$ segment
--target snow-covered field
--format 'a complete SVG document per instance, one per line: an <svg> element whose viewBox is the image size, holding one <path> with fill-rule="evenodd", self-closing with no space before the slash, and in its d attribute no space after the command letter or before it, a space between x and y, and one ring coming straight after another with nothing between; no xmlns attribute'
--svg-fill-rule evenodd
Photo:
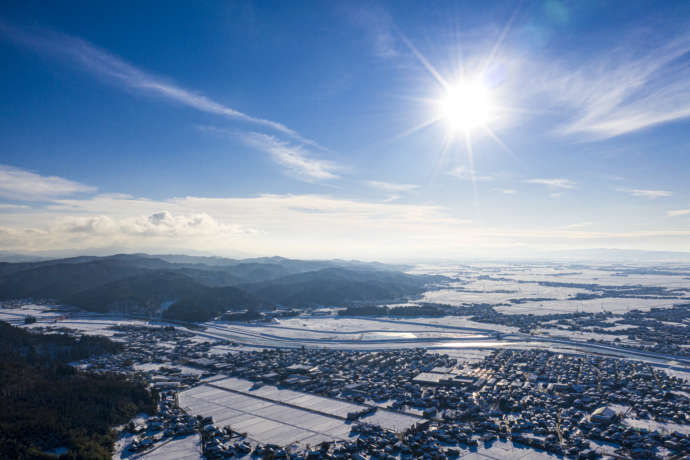
<svg viewBox="0 0 690 460"><path fill-rule="evenodd" d="M558 298L565 299L580 293L585 293L589 291L576 288L542 286L535 284L525 284L508 281L478 280L474 279L466 283L451 283L448 289L431 290L425 293L422 300L426 302L456 305L475 303L487 303L494 304L507 302L511 299L546 298Z"/></svg>
<svg viewBox="0 0 690 460"><path fill-rule="evenodd" d="M606 350L584 343L587 339L607 339L606 335L549 329L539 334L562 337L571 341L549 342L547 337L530 337L518 334L518 328L471 321L466 317L450 316L413 318L379 317L339 317L336 310L321 309L318 315L309 314L258 324L211 321L203 324L203 330L189 329L195 342L221 340L229 341L215 346L209 352L216 354L235 353L241 350L259 350L266 347L313 347L352 350L391 350L413 347L425 347L469 361L479 360L494 348L546 348L556 351L598 353L641 360L661 366L670 374L688 378L690 373L684 364L661 358L633 356L622 350ZM494 266L486 264L479 266L439 267L421 267L418 272L443 274L457 278L450 285L437 287L410 303L431 302L461 306L475 303L492 304L497 312L509 314L545 314L581 311L622 313L634 309L646 310L690 301L690 280L683 270L661 274L631 274L588 267L548 266ZM247 389L237 387L236 378L222 382L208 382L180 394L181 405L191 407L193 413L211 413L217 421L244 429L256 441L266 442L315 444L325 439L348 439L350 426L339 418L352 408L319 399L315 396L275 389L261 396L272 400L254 398ZM0 309L0 320L28 328L70 328L88 334L114 336L117 332L110 328L118 325L151 326L172 325L164 322L129 319L121 316L86 313L58 307L29 304ZM197 435L168 441L149 453L140 454L123 453L122 448L127 439L119 441L116 458L175 459L201 459L200 439ZM472 452L462 451L460 457L466 459L507 458L538 459L554 457L500 440ZM644 286L667 289L663 299L648 295L624 298L614 296L575 301L574 296L615 290L615 286ZM380 410L366 420L372 423L396 427L414 423L414 418ZM151 370L160 364L136 365L138 370ZM590 288L567 286L562 283L605 286ZM631 420L625 422L638 427L648 423ZM35 323L24 324L27 315L37 318ZM335 417L317 412L333 409ZM225 384L232 386L231 392L217 386ZM282 404L299 400L299 407ZM200 373L197 369L185 368L185 372Z"/></svg>
<svg viewBox="0 0 690 460"><path fill-rule="evenodd" d="M418 267L417 272L444 274L457 279L449 286L439 286L424 294L421 300L458 305L501 302L493 307L498 312L509 314L519 313L546 314L582 311L623 313L632 309L646 309L690 301L688 294L690 290L689 268L675 267L665 268L603 267L538 264L530 265L506 265L477 264L470 266ZM339 317L336 310L321 309L318 314L307 314L258 324L211 321L203 324L204 330L188 329L193 335L193 341L224 340L231 343L214 347L211 353L227 353L271 347L314 347L353 350L390 350L413 347L466 351L509 346L514 347L583 348L586 339L607 339L603 336L545 329L542 336L555 335L569 338L581 343L555 343L517 334L518 328L472 321L467 317L454 316L409 318L393 317ZM90 334L113 336L116 332L110 328L116 325L170 325L166 322L131 319L120 316L66 311L52 306L25 305L21 307L0 308L0 320L23 326L26 315L36 316L37 321L24 327L71 328ZM652 287L650 292L673 298L643 298L645 291L629 298L605 297L620 285ZM603 293L602 299L574 300L573 295ZM651 274L636 274L634 270L642 270ZM597 352L618 353L600 348ZM524 299L519 302L508 302L512 299Z"/></svg>
<svg viewBox="0 0 690 460"><path fill-rule="evenodd" d="M197 434L177 439L174 439L147 453L138 458L145 460L192 460L203 459L201 444L201 436Z"/></svg>
<svg viewBox="0 0 690 460"><path fill-rule="evenodd" d="M343 440L349 438L350 427L341 420L279 404L224 390L201 385L180 393L180 405L191 413L212 416L218 426L231 426L233 430L246 433L250 440L263 443L272 443L285 446L297 443L316 445L323 441Z"/></svg>
<svg viewBox="0 0 690 460"><path fill-rule="evenodd" d="M436 287L424 293L418 301L459 306L476 303L505 304L494 308L498 311L508 314L515 313L550 314L576 311L597 312L604 310L620 314L633 309L647 310L654 307L663 307L690 301L690 267L665 266L659 267L606 266L532 265L503 265L477 264L471 265L435 267L431 266L419 267L411 272L444 275L457 279L446 286ZM634 287L650 288L665 288L663 296L650 292L635 293L622 298L612 293L617 288ZM604 295L601 298L578 300L577 295ZM648 271L648 273L635 273L635 270ZM592 289L581 285L596 285Z"/></svg>
<svg viewBox="0 0 690 460"><path fill-rule="evenodd" d="M115 445L115 452L113 456L114 460L180 460L198 460L203 459L201 444L201 436L197 434L174 438L159 445L155 449L144 452L136 453L129 452L125 449L127 445L131 443L133 436L131 435L120 438Z"/></svg>
<svg viewBox="0 0 690 460"><path fill-rule="evenodd" d="M450 342L461 347L470 347L495 341L496 332L511 333L517 329L498 325L475 323L464 318L452 316L437 318L423 318L405 319L368 317L364 318L319 317L290 318L271 323L250 324L215 321L204 323L205 330L201 334L207 337L223 339L242 344L272 347L276 346L289 347L309 346L358 350L390 349L422 346L430 348L439 347L447 347Z"/></svg>
<svg viewBox="0 0 690 460"><path fill-rule="evenodd" d="M256 324L215 321L204 323L204 330L182 328L195 335L190 339L195 342L223 340L231 343L213 347L210 353L219 354L256 350L268 347L285 347L294 348L302 346L324 348L367 351L374 350L391 350L414 347L423 347L445 353L464 355L501 347L522 348L546 348L554 350L584 352L588 351L626 357L629 353L622 351L594 349L581 341L591 337L570 334L559 330L551 331L555 336L569 336L581 344L553 343L516 335L516 328L492 324L471 322L466 318L454 316L426 318L349 318L313 316L302 316L269 323ZM117 325L159 326L171 324L155 321L133 320L115 316L76 313L70 317L56 320L50 315L39 316L42 310L51 308L28 304L27 310L37 314L38 322L24 327L70 328L86 333L112 336L115 332L110 327ZM8 316L2 315L9 310L0 309L0 321L7 317L16 318L21 310L11 309ZM667 361L651 358L643 360L662 364ZM496 332L502 333L502 337L498 339ZM637 355L634 359L643 359Z"/></svg>
<svg viewBox="0 0 690 460"><path fill-rule="evenodd" d="M43 323L53 322L65 314L64 313L52 311L52 306L27 304L20 307L6 308L0 308L0 321L4 321L16 326L23 325L26 317L31 315L39 321L44 325Z"/></svg>
<svg viewBox="0 0 690 460"><path fill-rule="evenodd" d="M522 304L495 307L496 311L508 314L532 314L539 315L576 312L576 311L592 313L601 312L624 313L634 309L646 311L654 307L671 307L675 304L680 303L680 300L654 299L604 298L602 299L576 300L554 300L529 302Z"/></svg>
<svg viewBox="0 0 690 460"><path fill-rule="evenodd" d="M325 440L343 440L353 437L350 433L351 425L345 421L348 413L363 411L365 406L268 385L256 387L253 382L236 378L227 378L220 380L212 380L179 394L180 407L189 408L189 412L213 417L215 423L221 426L230 425L235 431L246 432L251 440L266 443L273 443L284 446L296 443L315 445ZM378 410L372 415L365 418L367 422L390 430L403 431L423 420L420 418L385 410Z"/></svg>

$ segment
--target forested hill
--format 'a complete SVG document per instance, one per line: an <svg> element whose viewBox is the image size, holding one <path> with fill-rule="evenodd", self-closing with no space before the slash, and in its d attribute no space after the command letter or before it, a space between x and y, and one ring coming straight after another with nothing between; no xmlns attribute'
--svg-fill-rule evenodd
<svg viewBox="0 0 690 460"><path fill-rule="evenodd" d="M345 306L354 302L396 300L421 294L429 284L445 281L443 277L412 275L401 272L405 267L355 261L331 260L295 260L276 257L239 260L210 257L172 256L154 256L143 254L121 254L107 257L83 257L15 263L0 263L0 300L28 298L53 300L92 311L157 316L172 320L203 321L213 318L228 310L250 310L272 309L275 305L306 306L322 305Z"/></svg>
<svg viewBox="0 0 690 460"><path fill-rule="evenodd" d="M119 346L105 337L85 337L77 338L55 334L45 335L33 334L0 321L0 455L1 459L56 459L44 452L57 448L66 448L69 452L62 458L110 459L114 439L111 427L125 423L141 411L152 413L156 410L156 395L149 392L143 384L118 374L93 374L78 370L68 365L67 361L118 350Z"/></svg>
<svg viewBox="0 0 690 460"><path fill-rule="evenodd" d="M41 363L52 362L63 363L85 359L90 356L109 353L115 353L121 350L121 345L105 337L85 335L77 338L61 334L51 334L45 335L32 333L0 321L0 358L4 360L21 360L30 363Z"/></svg>
<svg viewBox="0 0 690 460"><path fill-rule="evenodd" d="M411 275L391 270L356 270L334 267L296 274L262 282L242 285L248 291L271 302L295 307L317 305L345 305L353 302L400 299L420 293L427 285L442 281L443 277Z"/></svg>

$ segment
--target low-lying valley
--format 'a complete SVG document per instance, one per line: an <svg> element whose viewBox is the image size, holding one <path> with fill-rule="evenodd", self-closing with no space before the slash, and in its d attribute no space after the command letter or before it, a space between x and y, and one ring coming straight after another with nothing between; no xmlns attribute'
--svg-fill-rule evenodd
<svg viewBox="0 0 690 460"><path fill-rule="evenodd" d="M148 459L219 458L467 458L688 458L690 450L690 265L591 265L567 263L475 264L452 266L397 266L337 261L298 261L274 258L247 261L173 256L124 255L111 257L0 264L1 319L4 328L2 356L7 376L15 368L14 386L29 372L75 385L75 392L107 387L98 399L89 399L102 418L97 427L74 415L70 405L51 405L51 392L74 393L42 386L42 398L3 385L2 402L10 410L0 417L1 426L34 433L27 437L4 430L0 450L7 458L144 458ZM63 417L70 425L48 434L51 421Z"/></svg>

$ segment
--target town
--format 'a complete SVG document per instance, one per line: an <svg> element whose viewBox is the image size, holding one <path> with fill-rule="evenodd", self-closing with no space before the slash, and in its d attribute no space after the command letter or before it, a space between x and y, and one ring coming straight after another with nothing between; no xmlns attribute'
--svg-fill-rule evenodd
<svg viewBox="0 0 690 460"><path fill-rule="evenodd" d="M649 364L617 358L524 349L500 349L489 352L481 360L467 361L421 348L371 352L308 348L247 350L243 345L217 340L206 340L175 327L116 326L113 332L127 344L124 353L97 357L78 364L93 371L136 374L145 378L161 395L160 412L137 426L130 426L128 452L145 452L176 437L199 433L206 458L253 456L261 458L440 458L455 457L500 443L573 458L684 458L690 451L690 383ZM251 407L267 407L253 413Z"/></svg>

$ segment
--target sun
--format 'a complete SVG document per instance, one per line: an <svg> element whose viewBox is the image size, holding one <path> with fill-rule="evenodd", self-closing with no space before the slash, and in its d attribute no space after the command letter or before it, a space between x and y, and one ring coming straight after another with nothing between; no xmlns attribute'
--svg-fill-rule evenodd
<svg viewBox="0 0 690 460"><path fill-rule="evenodd" d="M434 65L404 34L400 35L402 40L433 80L420 97L411 98L422 103L421 116L418 123L400 134L395 138L405 137L428 128L445 124L445 131L435 165L440 165L447 161L456 161L451 156L466 154L467 171L474 172L474 156L488 153L483 147L492 141L512 157L516 158L515 154L498 133L510 122L514 113L523 112L527 110L512 106L509 81L511 77L509 61L498 60L502 42L511 27L512 18L489 53L484 56L477 55L469 56L459 53L458 58L446 63L444 67L445 72L439 71ZM471 176L474 185L477 179L472 172ZM433 134L439 134L439 129L433 129ZM483 149L475 152L475 146ZM458 49L462 48L458 42ZM475 199L477 191L475 185Z"/></svg>
<svg viewBox="0 0 690 460"><path fill-rule="evenodd" d="M450 130L454 132L460 131L469 132L479 127L486 126L490 120L491 114L491 100L488 88L478 80L474 81L460 82L446 87L445 94L438 100L439 112L439 117L445 120Z"/></svg>

